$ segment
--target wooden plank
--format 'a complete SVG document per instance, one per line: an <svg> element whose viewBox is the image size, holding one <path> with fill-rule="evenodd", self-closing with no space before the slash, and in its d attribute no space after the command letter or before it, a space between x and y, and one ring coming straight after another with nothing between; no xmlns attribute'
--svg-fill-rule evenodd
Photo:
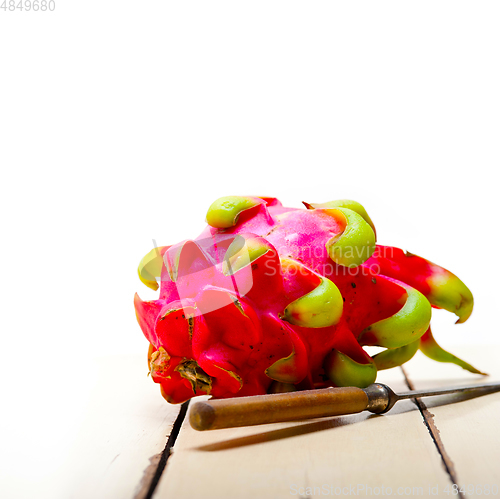
<svg viewBox="0 0 500 499"><path fill-rule="evenodd" d="M299 422L200 432L191 429L186 418L164 474L153 497L157 499L202 497L207 498L231 497L235 499L274 498L294 496L351 495L370 497L378 494L427 495L430 486L438 486L442 489L450 483L438 453L413 402L404 400L385 416L378 416L366 412L356 415ZM380 373L378 381L388 383L396 390L407 390L402 372L398 369Z"/></svg>
<svg viewBox="0 0 500 499"><path fill-rule="evenodd" d="M450 395L446 397L435 397L422 399L433 416L433 421L439 431L439 436L450 459L460 487L464 487L465 495L488 495L486 487L496 486L497 495L500 495L500 431L498 427L500 416L500 392L478 397ZM460 346L448 350L491 375L486 377L471 374L454 365L434 362L419 352L404 368L408 377L417 389L500 381L500 346L482 347Z"/></svg>
<svg viewBox="0 0 500 499"><path fill-rule="evenodd" d="M99 358L95 364L97 382L91 395L87 414L74 438L72 449L65 459L64 474L59 482L60 497L75 498L104 498L145 497L155 470L180 407L168 404L161 396L159 386L147 377L147 363L144 355Z"/></svg>

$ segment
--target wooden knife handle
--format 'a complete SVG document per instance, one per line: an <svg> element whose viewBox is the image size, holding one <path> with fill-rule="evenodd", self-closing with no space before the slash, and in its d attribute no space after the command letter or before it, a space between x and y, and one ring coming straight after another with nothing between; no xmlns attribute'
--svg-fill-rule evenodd
<svg viewBox="0 0 500 499"><path fill-rule="evenodd" d="M368 397L364 390L354 387L347 387L343 388L332 388L284 393L225 399L212 400L196 403L192 406L189 417L191 426L198 431L255 425L298 420L357 413L366 409L368 404Z"/></svg>

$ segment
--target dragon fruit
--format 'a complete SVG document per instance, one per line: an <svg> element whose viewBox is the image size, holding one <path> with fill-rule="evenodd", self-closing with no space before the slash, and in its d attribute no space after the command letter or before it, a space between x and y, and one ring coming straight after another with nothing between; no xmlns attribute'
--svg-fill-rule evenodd
<svg viewBox="0 0 500 499"><path fill-rule="evenodd" d="M375 228L365 209L358 202L343 200L320 204L304 203L306 209L286 208L275 198L231 196L218 199L208 208L206 229L195 239L171 246L155 248L141 260L138 271L143 283L160 293L158 300L142 301L136 293L135 306L138 322L149 343L148 363L152 379L161 386L162 395L170 403L180 403L196 395L209 394L216 398L235 397L332 386L367 386L376 380L377 371L401 365L411 359L418 349L437 361L454 363L473 373L484 374L442 349L433 338L430 327L431 307L441 308L457 314L459 323L466 321L472 312L473 298L468 288L452 273L420 257L393 247L376 245ZM379 346L385 349L372 357L365 351L364 346Z"/></svg>

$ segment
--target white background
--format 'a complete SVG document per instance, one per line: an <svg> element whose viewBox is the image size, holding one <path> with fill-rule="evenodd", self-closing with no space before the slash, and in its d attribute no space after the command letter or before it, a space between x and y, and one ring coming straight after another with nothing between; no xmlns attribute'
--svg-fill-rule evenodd
<svg viewBox="0 0 500 499"><path fill-rule="evenodd" d="M156 295L142 285L135 274L138 262L154 243L165 245L196 236L203 229L206 210L214 199L231 193L276 196L287 206L351 197L365 205L376 225L380 243L402 247L442 265L458 275L474 293L477 305L468 323L455 326L452 314L436 314L435 336L445 348L460 343L500 345L497 322L499 269L498 184L500 121L499 2L424 1L412 2L254 1L250 2L84 1L56 0L55 12L0 12L0 164L2 168L2 259L2 384L7 408L2 425L12 442L1 470L20 497L26 480L18 464L34 441L57 428L59 437L40 445L62 449L71 432L74 411L83 411L91 380L87 365L94 356L146 352L148 345L135 321L132 301L135 290L146 300ZM42 466L39 480L49 480ZM51 412L39 415L42 405Z"/></svg>

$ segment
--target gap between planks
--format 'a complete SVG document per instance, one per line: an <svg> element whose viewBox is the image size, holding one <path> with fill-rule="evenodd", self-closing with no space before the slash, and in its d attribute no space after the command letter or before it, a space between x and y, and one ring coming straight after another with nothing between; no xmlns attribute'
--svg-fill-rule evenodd
<svg viewBox="0 0 500 499"><path fill-rule="evenodd" d="M453 485L458 486L458 496L463 498L464 496L460 489L457 476L453 462L448 454L440 437L440 432L435 423L433 414L429 410L421 398L414 398L413 400L417 406L419 411L421 414L425 424L440 456L446 471ZM415 386L409 377L403 366L400 367L407 385L410 390L415 390Z"/></svg>
<svg viewBox="0 0 500 499"><path fill-rule="evenodd" d="M134 499L151 499L155 491L159 481L165 469L168 460L171 454L171 450L174 445L179 433L186 415L190 400L188 400L182 404L180 411L175 421L171 432L167 440L165 448L160 455L157 455L150 458L151 465L147 467L142 478L138 492L134 495Z"/></svg>

